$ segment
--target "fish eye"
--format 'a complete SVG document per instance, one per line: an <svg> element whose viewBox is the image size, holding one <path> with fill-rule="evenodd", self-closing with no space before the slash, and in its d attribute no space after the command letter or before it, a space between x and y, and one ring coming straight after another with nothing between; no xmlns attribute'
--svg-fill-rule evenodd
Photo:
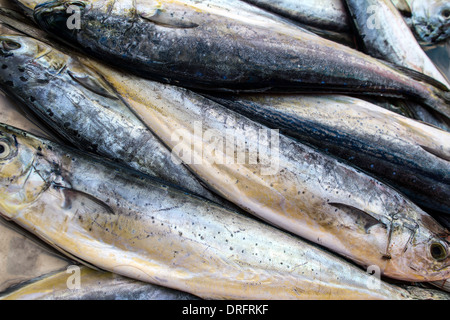
<svg viewBox="0 0 450 320"><path fill-rule="evenodd" d="M10 154L11 149L10 148L8 144L6 142L0 141L0 160L7 158Z"/></svg>
<svg viewBox="0 0 450 320"><path fill-rule="evenodd" d="M447 257L447 253L446 249L442 244L438 243L433 243L430 247L430 251L431 255L435 260L440 261L445 260Z"/></svg>
<svg viewBox="0 0 450 320"><path fill-rule="evenodd" d="M444 17L446 19L450 18L450 9L446 9L441 12L442 17Z"/></svg>
<svg viewBox="0 0 450 320"><path fill-rule="evenodd" d="M7 51L11 51L16 50L21 48L21 45L18 43L14 41L10 40L3 40L1 41L3 49Z"/></svg>

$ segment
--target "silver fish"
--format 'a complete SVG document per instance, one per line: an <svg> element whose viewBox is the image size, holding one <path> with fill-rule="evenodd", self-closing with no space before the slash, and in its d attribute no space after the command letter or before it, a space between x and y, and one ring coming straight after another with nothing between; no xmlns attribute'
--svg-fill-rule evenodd
<svg viewBox="0 0 450 320"><path fill-rule="evenodd" d="M351 0L345 0L348 6L362 42L365 50L370 55L425 74L444 84L450 89L450 85L445 77L423 50L412 33L399 12L390 0L365 0L361 1Z"/></svg>
<svg viewBox="0 0 450 320"><path fill-rule="evenodd" d="M105 66L92 62L88 65L98 71L124 98L137 115L177 154L183 153L183 161L195 174L220 195L256 216L277 226L328 248L332 251L343 255L364 266L377 265L387 277L423 281L434 274L438 277L448 277L448 232L410 201L392 189L363 173L307 146L281 135L267 132L268 128L186 89L165 85L118 72ZM431 257L428 242L430 237L442 244L443 254L437 263ZM417 265L412 266L412 261L422 261Z"/></svg>
<svg viewBox="0 0 450 320"><path fill-rule="evenodd" d="M171 153L159 140L128 108L124 102L100 76L80 62L76 55L70 56L40 41L9 32L0 38L3 43L18 41L21 47L11 56L0 56L0 63L3 67L0 71L1 89L24 105L68 141L74 145L89 152L94 152L143 172L160 178L170 183L182 186L189 191L221 204L228 205L225 201L208 190L183 166L176 164Z"/></svg>
<svg viewBox="0 0 450 320"><path fill-rule="evenodd" d="M0 124L0 213L59 249L105 270L138 280L190 293L202 298L217 299L405 299L417 298L406 291L380 281L341 259L276 229L196 197L189 196L179 190L163 185L151 178L38 138L17 129Z"/></svg>
<svg viewBox="0 0 450 320"><path fill-rule="evenodd" d="M34 18L42 28L70 43L80 45L88 53L147 78L197 89L245 91L289 91L298 92L311 91L395 95L417 99L450 118L450 94L445 87L434 81L432 85L414 80L409 76L424 80L422 74L409 71L400 72L394 67L360 52L288 25L280 25L254 13L230 11L219 2L206 0L202 1L187 0L170 2L119 0L97 0L93 1L52 1L36 6ZM80 28L67 27L70 16L66 9L71 5L79 10Z"/></svg>
<svg viewBox="0 0 450 320"><path fill-rule="evenodd" d="M314 26L323 29L344 32L350 32L350 20L346 10L345 3L341 0L305 0L301 1L291 0L243 0L245 1L294 20L304 24Z"/></svg>
<svg viewBox="0 0 450 320"><path fill-rule="evenodd" d="M395 187L421 206L450 215L450 139L450 133L435 128L393 113L362 100L346 96L312 95L247 95L233 96L227 95L222 97L215 97L215 100L233 110L273 128L278 128L285 134L316 147L350 163Z"/></svg>

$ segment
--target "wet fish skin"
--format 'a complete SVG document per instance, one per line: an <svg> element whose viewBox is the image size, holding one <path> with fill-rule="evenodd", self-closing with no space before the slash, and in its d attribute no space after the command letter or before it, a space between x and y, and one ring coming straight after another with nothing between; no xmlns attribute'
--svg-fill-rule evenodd
<svg viewBox="0 0 450 320"><path fill-rule="evenodd" d="M99 154L143 172L160 178L170 183L182 186L192 192L214 201L225 204L224 200L209 191L184 167L175 163L170 152L142 123L128 108L118 95L103 81L101 77L83 64L76 55L70 56L40 41L25 36L4 34L0 36L0 41L14 43L21 48L15 50L13 55L0 55L0 62L5 68L0 70L0 83L3 90L26 106L62 136L76 146L86 151Z"/></svg>
<svg viewBox="0 0 450 320"><path fill-rule="evenodd" d="M373 278L347 262L285 233L211 203L163 185L145 176L79 153L7 126L0 125L1 142L8 151L0 154L0 213L62 250L68 252L105 270L135 279L191 293L202 298L219 299L414 299L408 292L382 282L378 288L369 288L368 284Z"/></svg>
<svg viewBox="0 0 450 320"><path fill-rule="evenodd" d="M65 270L42 276L10 289L6 292L0 294L0 300L160 300L199 300L199 298L189 294L158 286L133 280L110 273L98 271L85 267L79 267L78 273L80 281L80 288L76 289L69 289L67 283L74 274Z"/></svg>
<svg viewBox="0 0 450 320"><path fill-rule="evenodd" d="M164 2L161 7L156 8L145 2L99 0L87 2L73 2L81 11L81 29L68 30L66 8L69 3L56 1L39 5L35 11L35 18L41 27L67 41L80 44L86 52L125 68L141 76L192 88L211 90L258 91L321 91L341 93L358 93L408 96L420 100L450 118L450 94L422 82L415 81L382 62L356 51L297 28L280 27L276 25L267 26L253 15L234 16L220 8L207 6L208 2L183 1L179 2Z"/></svg>
<svg viewBox="0 0 450 320"><path fill-rule="evenodd" d="M450 162L450 133L435 128L395 114L359 99L343 96L321 95L317 96L309 95L243 95L237 96L225 95L221 97L216 96L215 100L233 110L273 128L278 128L285 134L306 143L346 161L395 187L421 206L450 215Z"/></svg>
<svg viewBox="0 0 450 320"><path fill-rule="evenodd" d="M412 69L425 74L435 79L450 88L448 81L422 49L400 13L390 0L384 0L380 1L370 0L359 1L351 0L346 0L346 2L357 30L366 52L372 56ZM370 19L378 21L379 25L375 28L369 23ZM376 10L371 10L371 8L376 8ZM389 20L389 24L384 22Z"/></svg>
<svg viewBox="0 0 450 320"><path fill-rule="evenodd" d="M410 226L419 224L426 235L423 239L446 237L447 232L414 204L395 191L365 174L315 150L281 135L277 152L279 163L277 175L263 174L265 163L251 164L240 164L230 156L227 150L223 164L207 161L196 162L204 155L202 148L191 146L188 141L202 140L203 145L208 145L207 133L213 130L232 134L236 151L241 144L258 145L257 131L269 129L188 90L146 80L116 71L102 65L89 64L97 71L121 94L137 115L173 150L193 150L192 158L198 160L185 162L195 174L220 195L249 212L262 219L347 257L364 266L378 265L387 277L406 279L425 280L423 275L411 274L410 262L416 259L416 253L423 264L427 259L426 245L416 247L420 251L404 250L411 236ZM398 238L392 246L390 260L384 258L389 237L385 227L379 221L385 218L389 220L398 213L401 217ZM264 149L259 155L261 159L271 159L272 152ZM183 142L174 138L173 133L183 131ZM195 122L201 122L203 135L198 134ZM375 227L369 232L365 229L366 224ZM436 269L445 271L445 263ZM423 265L415 270L429 268ZM446 277L445 272L439 276Z"/></svg>
<svg viewBox="0 0 450 320"><path fill-rule="evenodd" d="M305 24L328 30L346 32L350 31L350 21L343 1L339 0L335 1L325 0L308 0L299 2L294 0L277 0L273 1L259 0L243 0L245 1L294 20Z"/></svg>

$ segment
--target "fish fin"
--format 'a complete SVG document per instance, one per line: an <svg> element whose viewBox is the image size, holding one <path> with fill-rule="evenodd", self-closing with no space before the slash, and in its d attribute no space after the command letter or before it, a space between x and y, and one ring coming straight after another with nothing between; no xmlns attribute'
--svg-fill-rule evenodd
<svg viewBox="0 0 450 320"><path fill-rule="evenodd" d="M182 19L174 17L170 14L165 12L166 11L157 8L153 14L144 13L140 13L140 17L157 25L169 28L179 28L186 29L195 28L199 26L198 24Z"/></svg>
<svg viewBox="0 0 450 320"><path fill-rule="evenodd" d="M429 147L421 145L420 146L421 148L427 152L441 159L446 161L450 161L450 155L440 150L439 150Z"/></svg>
<svg viewBox="0 0 450 320"><path fill-rule="evenodd" d="M95 93L104 97L109 98L116 100L119 100L116 93L103 81L100 76L94 73L83 66L80 71L74 71L74 69L69 67L67 72L72 79L87 89ZM79 68L79 66L76 67Z"/></svg>
<svg viewBox="0 0 450 320"><path fill-rule="evenodd" d="M446 85L439 81L425 74L409 68L399 65L382 60L377 60L387 65L388 67L396 69L405 75L417 81L424 82L444 92L445 93L449 92L450 90Z"/></svg>
<svg viewBox="0 0 450 320"><path fill-rule="evenodd" d="M63 202L62 207L65 209L70 209L75 212L75 211L84 212L88 211L90 214L95 213L105 213L115 215L115 212L105 203L101 200L93 196L78 190L67 188L62 187L60 189L63 196Z"/></svg>
<svg viewBox="0 0 450 320"><path fill-rule="evenodd" d="M362 223L366 232L367 232L374 226L380 224L386 226L386 225L378 215L370 213L367 212L359 209L352 206L340 203L329 203L329 205L341 210L345 212L351 216L355 217L355 221L360 221L361 225Z"/></svg>

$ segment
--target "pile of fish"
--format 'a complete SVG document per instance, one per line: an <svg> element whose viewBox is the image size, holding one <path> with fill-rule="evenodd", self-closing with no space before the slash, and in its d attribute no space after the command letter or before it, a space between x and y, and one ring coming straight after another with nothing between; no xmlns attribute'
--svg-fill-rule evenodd
<svg viewBox="0 0 450 320"><path fill-rule="evenodd" d="M90 0L3 0L0 4L0 88L6 95L0 109L0 211L5 237L0 246L4 268L0 265L1 299L318 299L389 299L449 299L450 251L450 84L448 78L423 49L440 45L450 37L450 4L444 1L338 0L302 1L280 0ZM17 257L50 262L32 273ZM70 267L82 280L82 286L74 289L68 281Z"/></svg>

